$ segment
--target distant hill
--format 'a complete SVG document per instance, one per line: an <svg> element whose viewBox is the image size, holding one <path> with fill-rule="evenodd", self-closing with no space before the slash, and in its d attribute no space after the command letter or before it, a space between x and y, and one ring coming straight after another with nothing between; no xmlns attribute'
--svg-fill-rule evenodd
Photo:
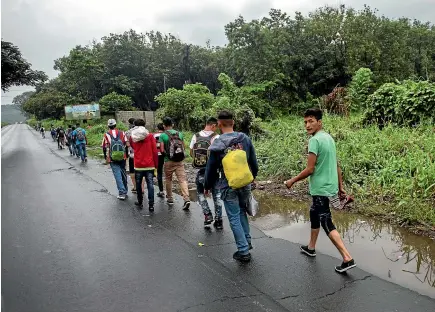
<svg viewBox="0 0 435 312"><path fill-rule="evenodd" d="M19 122L23 122L27 119L15 105L1 105L1 122L12 123Z"/></svg>

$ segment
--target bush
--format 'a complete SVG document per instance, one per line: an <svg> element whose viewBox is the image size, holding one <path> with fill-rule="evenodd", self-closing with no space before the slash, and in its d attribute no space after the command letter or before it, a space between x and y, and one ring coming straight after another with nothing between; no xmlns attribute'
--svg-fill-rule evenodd
<svg viewBox="0 0 435 312"><path fill-rule="evenodd" d="M417 81L406 80L402 82L390 83L384 84L369 97L368 102L368 107L365 113L364 121L367 123L377 123L382 129L389 121L398 125L414 126L425 120L431 121L435 120L435 84L427 81Z"/></svg>
<svg viewBox="0 0 435 312"><path fill-rule="evenodd" d="M168 115L173 119L179 129L183 130L199 131L204 125L206 120L212 113L210 110L214 102L214 97L206 86L199 84L185 84L182 90L171 88L157 96L156 100L159 104L161 108L157 111L157 115L160 119Z"/></svg>
<svg viewBox="0 0 435 312"><path fill-rule="evenodd" d="M102 113L113 113L117 111L129 111L134 110L134 107L132 106L133 102L131 98L130 97L125 95L121 95L115 92L112 92L104 96L99 100L100 108Z"/></svg>
<svg viewBox="0 0 435 312"><path fill-rule="evenodd" d="M219 80L222 85L222 89L218 92L218 96L213 96L207 87L200 84L189 84L184 86L182 90L177 90L172 88L156 97L161 107L157 112L157 117L171 116L179 129L196 132L202 129L208 117L217 115L221 110L229 110L233 112L235 121L235 130L243 132L247 134L256 134L261 133L258 116L270 116L272 108L256 94L263 91L270 86L266 83L238 88L234 83L226 74L219 74Z"/></svg>
<svg viewBox="0 0 435 312"><path fill-rule="evenodd" d="M428 222L435 225L435 189L435 162L433 158L435 154L435 133L432 126L421 126L414 128L401 128L390 124L382 132L375 126L361 127L361 116L346 118L325 115L323 122L325 131L329 132L336 141L337 153L343 172L343 177L347 190L357 196L357 202L370 202L362 209L371 209L374 203L388 204L385 209L391 209L396 212L397 216L404 220ZM276 120L271 123L263 123L262 127L271 135L267 138L262 138L254 141L260 168L260 178L282 180L297 175L306 165L306 154L308 138L304 129L302 118L293 116Z"/></svg>
<svg viewBox="0 0 435 312"><path fill-rule="evenodd" d="M373 80L372 82L373 75L372 71L368 68L361 68L353 75L352 80L347 89L350 103L352 110L362 111L368 107L366 106L368 97L373 87Z"/></svg>
<svg viewBox="0 0 435 312"><path fill-rule="evenodd" d="M349 113L349 109L350 107L346 88L342 87L335 87L331 93L322 97L321 104L322 108L328 112L334 114L347 116Z"/></svg>

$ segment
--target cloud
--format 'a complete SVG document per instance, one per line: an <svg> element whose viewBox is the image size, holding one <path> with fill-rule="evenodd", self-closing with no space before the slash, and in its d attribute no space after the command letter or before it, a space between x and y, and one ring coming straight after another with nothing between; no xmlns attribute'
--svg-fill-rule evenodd
<svg viewBox="0 0 435 312"><path fill-rule="evenodd" d="M122 0L2 0L2 38L17 45L25 57L36 69L45 71L51 78L57 75L53 68L54 60L66 54L76 45L84 45L111 33L119 33L131 28L143 32L154 30L173 33L183 40L196 44L204 44L209 39L213 45L222 45L226 43L224 26L235 19L241 13L247 20L260 18L268 14L270 8L278 8L292 16L296 10L305 14L314 9L327 3L325 0L314 0L310 1L300 0L182 0ZM410 0L406 1L388 0L330 0L329 4L336 5L342 3L360 10L365 3L379 9L381 14L395 18L405 16L435 23L435 0Z"/></svg>

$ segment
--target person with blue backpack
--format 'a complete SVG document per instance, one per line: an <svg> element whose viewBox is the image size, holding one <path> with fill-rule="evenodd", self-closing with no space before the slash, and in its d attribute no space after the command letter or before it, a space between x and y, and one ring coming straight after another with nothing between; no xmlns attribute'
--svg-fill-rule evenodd
<svg viewBox="0 0 435 312"><path fill-rule="evenodd" d="M77 124L75 129L72 134L73 137L75 141L76 149L76 155L81 158L82 163L87 162L87 154L86 150L87 140L86 133L85 129L81 128L79 123Z"/></svg>
<svg viewBox="0 0 435 312"><path fill-rule="evenodd" d="M125 200L127 196L128 190L128 184L126 168L126 137L124 132L116 128L116 119L108 119L108 125L109 131L104 135L103 142L103 146L106 146L107 152L107 156L106 161L110 164L116 183L118 190L118 200Z"/></svg>

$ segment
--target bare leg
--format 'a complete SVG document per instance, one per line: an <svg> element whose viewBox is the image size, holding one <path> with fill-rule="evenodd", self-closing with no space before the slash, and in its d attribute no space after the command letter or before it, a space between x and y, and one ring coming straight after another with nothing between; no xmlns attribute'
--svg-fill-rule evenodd
<svg viewBox="0 0 435 312"><path fill-rule="evenodd" d="M346 248L337 230L334 230L330 232L328 236L332 242L338 250L342 257L344 262L348 262L348 261L352 260L352 258L350 254Z"/></svg>
<svg viewBox="0 0 435 312"><path fill-rule="evenodd" d="M320 228L316 229L311 229L311 233L310 240L308 247L309 249L314 250L315 248L318 237L320 230Z"/></svg>
<svg viewBox="0 0 435 312"><path fill-rule="evenodd" d="M133 185L133 190L136 190L136 184L135 175L134 173L130 173L130 175ZM143 186L142 189L143 190L144 190Z"/></svg>

